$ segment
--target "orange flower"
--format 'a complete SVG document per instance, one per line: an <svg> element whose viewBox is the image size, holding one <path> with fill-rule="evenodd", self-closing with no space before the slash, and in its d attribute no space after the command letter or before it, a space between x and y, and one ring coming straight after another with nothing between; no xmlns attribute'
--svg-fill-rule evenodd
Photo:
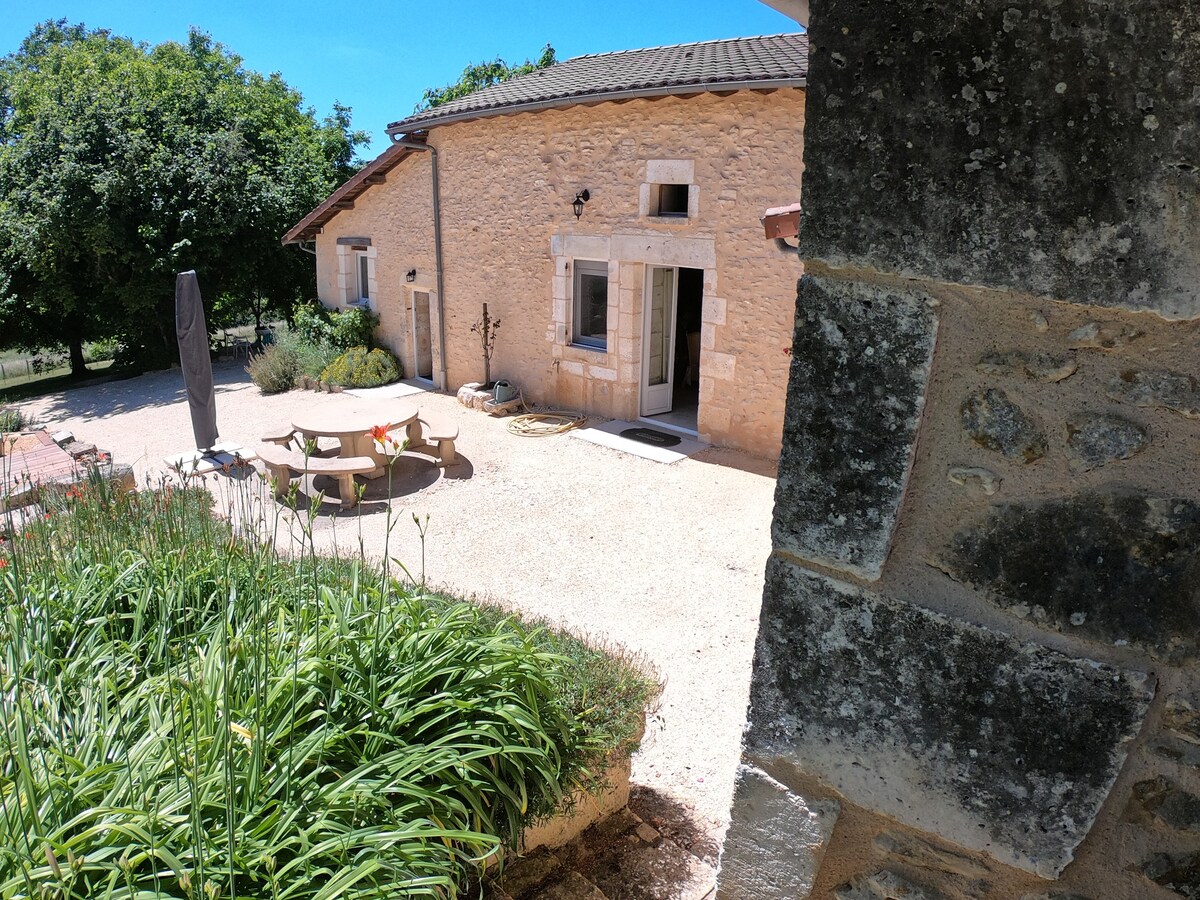
<svg viewBox="0 0 1200 900"><path fill-rule="evenodd" d="M0 569L7 568L9 565L9 561L6 559L0 558Z"/></svg>
<svg viewBox="0 0 1200 900"><path fill-rule="evenodd" d="M375 442L382 444L386 443L388 440L388 425L377 425L372 427L370 431L372 437Z"/></svg>

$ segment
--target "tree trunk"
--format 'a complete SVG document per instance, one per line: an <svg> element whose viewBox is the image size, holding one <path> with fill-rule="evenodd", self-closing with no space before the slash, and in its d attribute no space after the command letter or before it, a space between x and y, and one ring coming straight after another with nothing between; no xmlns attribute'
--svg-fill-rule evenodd
<svg viewBox="0 0 1200 900"><path fill-rule="evenodd" d="M69 346L71 374L72 378L80 378L86 375L87 371L83 353L82 338L72 336L68 342Z"/></svg>

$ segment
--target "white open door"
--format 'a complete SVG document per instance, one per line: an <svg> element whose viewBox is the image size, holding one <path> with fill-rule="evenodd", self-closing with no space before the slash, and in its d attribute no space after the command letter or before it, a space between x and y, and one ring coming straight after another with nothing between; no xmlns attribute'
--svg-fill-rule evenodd
<svg viewBox="0 0 1200 900"><path fill-rule="evenodd" d="M675 268L649 267L644 319L642 371L640 398L640 414L646 416L669 412L672 408L675 325L678 280Z"/></svg>

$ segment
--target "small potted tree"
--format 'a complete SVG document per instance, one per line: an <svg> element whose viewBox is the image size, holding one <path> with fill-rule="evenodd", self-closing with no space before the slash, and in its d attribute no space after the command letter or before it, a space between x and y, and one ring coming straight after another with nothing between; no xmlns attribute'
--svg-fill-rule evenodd
<svg viewBox="0 0 1200 900"><path fill-rule="evenodd" d="M496 336L496 331L502 323L500 319L492 319L489 315L487 302L482 307L482 318L470 326L470 330L480 336L484 367L484 382L481 390L490 391L494 388L490 367Z"/></svg>

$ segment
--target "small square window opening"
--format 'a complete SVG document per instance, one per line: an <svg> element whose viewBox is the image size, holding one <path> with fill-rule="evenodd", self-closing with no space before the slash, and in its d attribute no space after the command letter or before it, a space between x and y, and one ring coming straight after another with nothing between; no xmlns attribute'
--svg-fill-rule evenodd
<svg viewBox="0 0 1200 900"><path fill-rule="evenodd" d="M662 184L656 186L658 197L657 209L654 214L661 217L688 217L689 184Z"/></svg>

